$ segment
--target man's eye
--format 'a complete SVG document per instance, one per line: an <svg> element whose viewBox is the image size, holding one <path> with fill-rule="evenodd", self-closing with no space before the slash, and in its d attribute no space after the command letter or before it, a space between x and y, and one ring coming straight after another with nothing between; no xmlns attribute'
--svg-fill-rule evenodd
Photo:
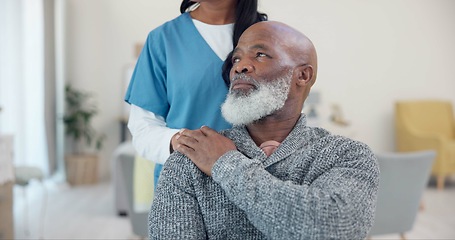
<svg viewBox="0 0 455 240"><path fill-rule="evenodd" d="M237 63L241 60L239 58L233 57L232 59L232 63Z"/></svg>
<svg viewBox="0 0 455 240"><path fill-rule="evenodd" d="M265 53L259 52L256 54L256 57L266 57L267 55Z"/></svg>

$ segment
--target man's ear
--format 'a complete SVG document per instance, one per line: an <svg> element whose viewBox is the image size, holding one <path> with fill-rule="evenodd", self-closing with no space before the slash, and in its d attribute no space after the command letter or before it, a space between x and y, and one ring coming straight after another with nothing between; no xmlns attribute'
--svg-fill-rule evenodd
<svg viewBox="0 0 455 240"><path fill-rule="evenodd" d="M304 65L298 66L296 69L297 80L297 84L300 86L312 86L314 83L315 78L314 77L314 70L312 65L306 64Z"/></svg>

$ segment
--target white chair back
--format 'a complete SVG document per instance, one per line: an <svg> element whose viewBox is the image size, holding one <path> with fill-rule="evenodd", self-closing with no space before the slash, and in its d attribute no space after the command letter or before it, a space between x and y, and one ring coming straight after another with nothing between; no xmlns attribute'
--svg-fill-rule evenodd
<svg viewBox="0 0 455 240"><path fill-rule="evenodd" d="M379 163L380 173L380 179L377 203L375 219L374 224L370 232L369 236L377 235L398 233L403 234L412 229L416 216L418 212L422 194L428 182L432 165L436 155L435 151L424 151L405 153L386 153L376 154Z"/></svg>

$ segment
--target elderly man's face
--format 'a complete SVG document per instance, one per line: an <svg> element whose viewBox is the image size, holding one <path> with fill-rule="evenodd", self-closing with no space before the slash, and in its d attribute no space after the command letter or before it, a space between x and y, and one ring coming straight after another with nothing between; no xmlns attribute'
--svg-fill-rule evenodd
<svg viewBox="0 0 455 240"><path fill-rule="evenodd" d="M231 86L226 100L222 107L222 114L227 121L235 125L246 125L272 114L283 107L288 96L292 77L292 69L289 65L289 58L279 39L268 32L267 29L258 28L253 28L248 30L242 35L232 57L233 65L231 72Z"/></svg>
<svg viewBox="0 0 455 240"><path fill-rule="evenodd" d="M240 39L238 44L234 51L232 58L233 66L230 73L231 81L231 90L244 92L248 92L254 89L254 86L249 82L242 79L241 75L242 73L254 79L259 80L270 81L278 78L288 71L291 61L288 55L288 47L286 46L286 42L269 29L261 25L257 25L246 30Z"/></svg>

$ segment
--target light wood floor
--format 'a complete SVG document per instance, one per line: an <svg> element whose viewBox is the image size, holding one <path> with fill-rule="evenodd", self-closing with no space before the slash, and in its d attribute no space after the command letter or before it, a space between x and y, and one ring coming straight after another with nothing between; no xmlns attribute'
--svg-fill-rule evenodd
<svg viewBox="0 0 455 240"><path fill-rule="evenodd" d="M45 182L48 198L45 217L41 213L43 194L42 188L38 182L33 182L26 190L28 211L24 211L24 203L23 188L15 186L14 191L15 239L37 239L41 238L48 239L138 239L138 237L132 234L129 218L117 216L114 206L113 193L110 183L101 183L96 185L76 187L72 188L54 184L50 182ZM423 199L426 208L418 214L413 230L405 234L408 239L455 239L455 183L440 192L431 186L424 192ZM374 236L372 239L399 239L399 235ZM29 234L24 233L27 228L24 219L28 219ZM41 235L40 224L44 220L43 232ZM28 212L28 218L23 214Z"/></svg>

